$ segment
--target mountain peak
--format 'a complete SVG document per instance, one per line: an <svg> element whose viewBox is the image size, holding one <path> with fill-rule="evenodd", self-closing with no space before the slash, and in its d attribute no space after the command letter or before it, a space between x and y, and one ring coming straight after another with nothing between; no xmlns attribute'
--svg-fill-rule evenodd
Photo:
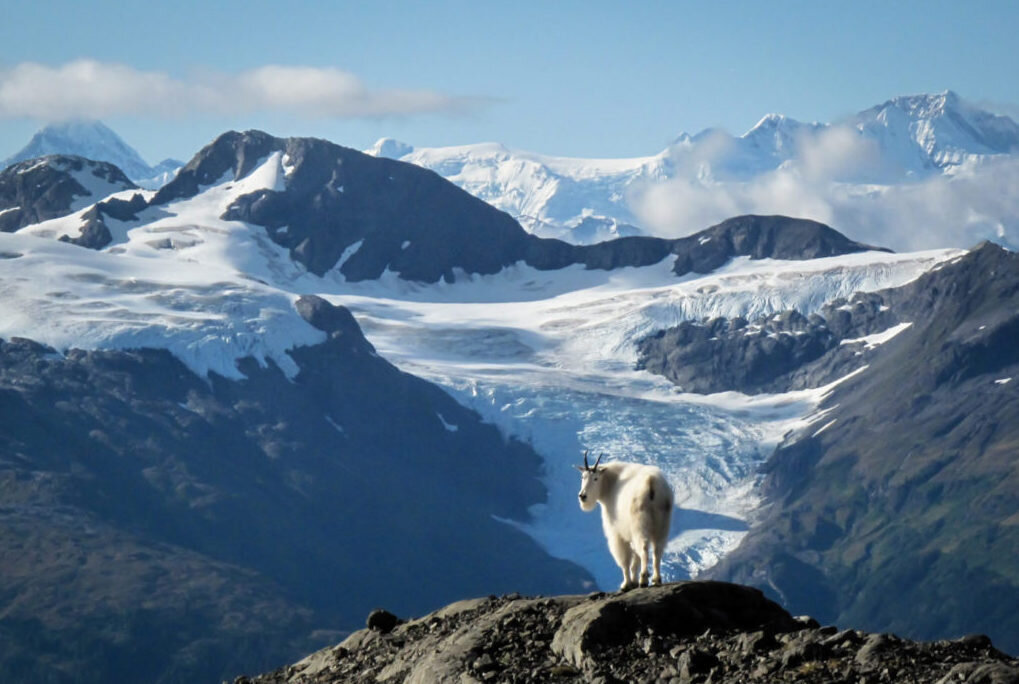
<svg viewBox="0 0 1019 684"><path fill-rule="evenodd" d="M946 90L940 93L899 96L857 114L853 124L860 130L892 145L895 140L912 140L916 147L916 152L928 167L942 169L961 164L975 155L1006 154L1019 149L1019 125L1007 116L997 115L974 106L952 90Z"/></svg>
<svg viewBox="0 0 1019 684"><path fill-rule="evenodd" d="M782 134L793 134L806 125L797 120L778 113L769 113L763 117L750 129L740 137L745 139L749 139L761 136L770 136Z"/></svg>
<svg viewBox="0 0 1019 684"><path fill-rule="evenodd" d="M912 118L929 118L941 116L953 111L960 111L969 108L967 103L955 92L951 90L946 90L939 93L931 93L897 96L880 105L879 108L895 107L904 111Z"/></svg>
<svg viewBox="0 0 1019 684"><path fill-rule="evenodd" d="M394 159L398 159L410 153L414 152L414 147L407 143L388 137L383 137L376 141L372 147L365 151L366 154L377 157L384 157Z"/></svg>
<svg viewBox="0 0 1019 684"><path fill-rule="evenodd" d="M143 179L153 175L151 167L143 160L139 154L113 131L100 121L88 119L74 119L48 124L38 131L24 148L3 162L5 166L20 161L54 154L78 156L97 161L112 163L123 171L129 178Z"/></svg>

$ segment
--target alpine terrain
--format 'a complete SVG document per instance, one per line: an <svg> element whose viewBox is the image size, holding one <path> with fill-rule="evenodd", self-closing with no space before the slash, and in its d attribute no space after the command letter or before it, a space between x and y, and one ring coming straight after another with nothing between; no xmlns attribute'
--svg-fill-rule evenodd
<svg viewBox="0 0 1019 684"><path fill-rule="evenodd" d="M769 114L739 137L717 129L681 134L659 153L627 159L568 158L516 150L494 143L433 148L417 147L387 138L379 140L367 153L396 158L428 168L517 219L529 232L579 243L591 243L627 235L685 235L737 213L789 213L854 226L859 236L877 238L885 221L909 222L915 236L903 242L906 247L970 246L983 237L1019 247L1019 209L1001 183L1015 183L1019 146L1019 126L1011 118L985 111L951 91L934 94L900 96L833 123L805 123L780 114ZM946 224L938 233L918 219L928 217L923 205L949 194L959 207L942 204L937 209L959 225Z"/></svg>
<svg viewBox="0 0 1019 684"><path fill-rule="evenodd" d="M542 639L585 604L612 615L651 614L635 604L677 601L703 617L706 629L680 637L639 619L617 635L671 666L706 672L758 651L766 673L781 642L811 654L781 668L801 667L823 653L857 660L872 638L862 632L820 633L770 601L850 630L895 631L903 638L948 639L983 630L1002 650L1019 651L1019 625L1006 611L1019 583L1014 558L1017 267L1014 253L995 245L895 253L806 218L749 214L729 217L678 239L633 235L587 245L542 237L431 169L313 139L230 131L205 146L159 190L141 189L114 166L64 154L18 162L0 173L0 536L0 678L60 682L217 680L276 668L350 636L333 657L364 647L375 661L411 642L428 651L448 631L495 625L512 613ZM668 581L712 576L760 588L674 589L732 585L700 582L584 603L583 594L616 586L618 577L597 519L577 507L575 466L584 451L661 466L679 499L663 568ZM939 678L959 666L1012 665L984 639L914 653ZM518 593L559 599L482 599L392 631L402 642L355 632L375 607L418 618L459 599ZM600 674L582 646L561 645L563 675ZM498 652L470 652L475 671L497 673ZM704 631L713 626L767 634L758 638Z"/></svg>

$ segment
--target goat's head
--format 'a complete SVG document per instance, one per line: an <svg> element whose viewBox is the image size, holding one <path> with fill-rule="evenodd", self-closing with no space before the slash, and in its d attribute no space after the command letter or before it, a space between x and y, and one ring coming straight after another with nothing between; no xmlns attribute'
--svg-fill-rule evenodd
<svg viewBox="0 0 1019 684"><path fill-rule="evenodd" d="M592 511L601 497L601 491L603 479L602 474L604 470L599 465L602 456L599 455L593 467L588 464L588 451L584 451L584 466L575 466L582 474L581 488L578 494L579 504L583 511Z"/></svg>

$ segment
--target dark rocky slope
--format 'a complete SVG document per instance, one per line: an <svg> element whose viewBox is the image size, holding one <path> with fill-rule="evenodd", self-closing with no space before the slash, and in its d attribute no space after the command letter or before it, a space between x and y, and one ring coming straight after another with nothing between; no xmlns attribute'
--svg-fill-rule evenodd
<svg viewBox="0 0 1019 684"><path fill-rule="evenodd" d="M649 341L647 363L660 362L660 370L685 386L705 391L773 391L824 384L866 364L866 369L836 387L820 407L825 413L810 428L788 437L766 463L763 488L769 502L739 548L709 573L713 577L757 585L795 612L811 613L820 619L918 638L935 638L984 631L1009 652L1019 652L1019 564L1019 372L1019 256L988 243L904 286L833 304L809 319L790 312L753 326L738 320L685 325ZM871 349L838 343L902 323L912 324L890 340Z"/></svg>
<svg viewBox="0 0 1019 684"><path fill-rule="evenodd" d="M888 329L899 322L899 316L885 305L881 296L858 292L847 301L839 299L824 305L820 312L806 316L796 311L786 311L752 323L742 318L718 318L708 321L685 321L678 326L656 332L638 342L638 368L665 376L685 391L711 393L735 389L745 393L781 392L822 386L866 365L877 351L858 339Z"/></svg>
<svg viewBox="0 0 1019 684"><path fill-rule="evenodd" d="M585 570L547 556L529 537L493 517L525 519L527 507L543 500L538 457L527 445L507 440L437 387L401 372L376 355L349 313L311 296L297 302L302 316L329 334L326 343L292 350L301 372L291 381L276 366L243 361L244 381L197 377L166 351L69 351L63 356L28 340L0 342L0 681L147 682L216 681L233 673L272 667L338 638L381 601L403 613L423 613L467 593L579 591L591 581Z"/></svg>
<svg viewBox="0 0 1019 684"><path fill-rule="evenodd" d="M13 232L25 226L64 216L72 212L72 205L76 199L87 198L92 201L100 201L102 197L91 197L91 191L74 178L74 174L90 174L107 186L118 190L133 189L137 187L117 167L106 162L97 162L75 156L53 155L11 164L0 173L0 231ZM100 247L104 245L87 244L91 247Z"/></svg>
<svg viewBox="0 0 1019 684"><path fill-rule="evenodd" d="M1019 662L998 651L986 636L972 636L955 641L917 643L889 635L822 627L810 618L794 618L753 588L715 582L690 582L636 590L623 594L524 598L518 595L463 601L405 623L382 611L369 615L369 627L295 664L261 676L236 678L235 684L320 684L397 682L437 684L447 682L666 682L670 683L723 682L986 683L1019 683Z"/></svg>

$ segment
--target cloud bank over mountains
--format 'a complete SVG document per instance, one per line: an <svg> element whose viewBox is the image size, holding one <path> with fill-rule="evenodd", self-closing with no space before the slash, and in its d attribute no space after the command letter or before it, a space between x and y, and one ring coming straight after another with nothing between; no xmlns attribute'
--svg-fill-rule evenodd
<svg viewBox="0 0 1019 684"><path fill-rule="evenodd" d="M713 135L687 146L673 146L671 159L678 173L666 182L635 184L628 198L629 207L648 233L665 237L682 237L739 214L779 214L812 219L832 225L862 241L906 251L943 246L968 247L988 237L1015 247L1019 242L1019 196L1012 189L1019 186L1019 158L1005 154L966 165L953 173L911 174L882 152L873 139L864 137L848 126L834 126L797 135L793 156L775 168L751 175L733 172L725 167L733 152L725 134Z"/></svg>
<svg viewBox="0 0 1019 684"><path fill-rule="evenodd" d="M233 74L205 70L180 79L160 71L145 71L124 64L78 59L56 67L33 62L24 62L0 70L0 119L24 117L52 121L74 118L103 118L120 115L137 115L164 118L197 114L236 115L272 112L281 112L312 118L375 118L424 114L463 115L486 105L486 98L457 96L426 89L395 89L371 88L352 72L330 67L267 65Z"/></svg>

